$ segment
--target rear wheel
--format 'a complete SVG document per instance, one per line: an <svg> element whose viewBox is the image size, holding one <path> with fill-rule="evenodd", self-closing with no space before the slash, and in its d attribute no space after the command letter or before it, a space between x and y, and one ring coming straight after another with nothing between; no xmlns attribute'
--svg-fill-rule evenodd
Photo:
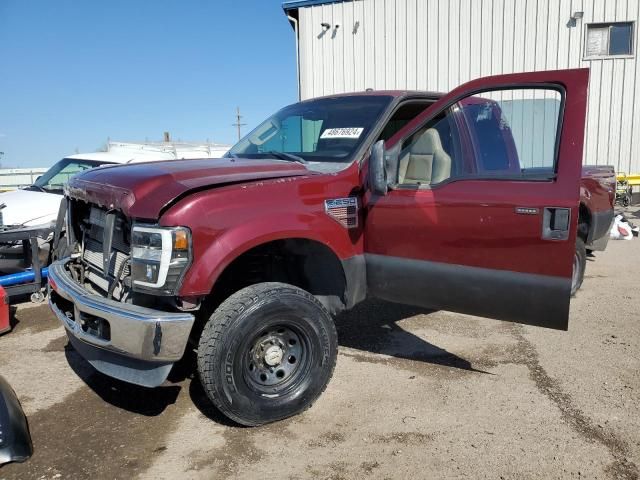
<svg viewBox="0 0 640 480"><path fill-rule="evenodd" d="M205 325L198 347L198 370L206 395L224 415L243 425L254 426L276 421L300 413L309 407L325 389L332 375L337 355L337 335L332 318L315 297L300 288L280 283L262 283L240 290L220 305Z"/></svg>
<svg viewBox="0 0 640 480"><path fill-rule="evenodd" d="M571 290L571 296L575 295L580 288L582 284L586 267L586 249L584 241L581 237L576 238L576 244L573 261L573 266Z"/></svg>

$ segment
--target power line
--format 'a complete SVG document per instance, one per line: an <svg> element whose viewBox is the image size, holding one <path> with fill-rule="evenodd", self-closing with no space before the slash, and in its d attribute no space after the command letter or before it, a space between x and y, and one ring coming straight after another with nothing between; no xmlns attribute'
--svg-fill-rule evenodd
<svg viewBox="0 0 640 480"><path fill-rule="evenodd" d="M232 124L232 126L236 126L237 128L238 138L238 142L241 138L241 127L246 125L246 123L241 123L241 120L242 116L240 115L240 111L239 107L237 107L236 118L236 123Z"/></svg>

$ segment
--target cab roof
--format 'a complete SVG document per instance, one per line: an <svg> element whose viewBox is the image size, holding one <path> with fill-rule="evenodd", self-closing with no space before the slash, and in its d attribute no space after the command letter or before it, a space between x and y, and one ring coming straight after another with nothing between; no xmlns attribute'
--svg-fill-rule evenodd
<svg viewBox="0 0 640 480"><path fill-rule="evenodd" d="M437 100L445 94L440 92L411 90L367 90L365 91L353 92L333 94L319 97L310 98L303 101L303 102L310 101L322 98L334 98L358 96L389 96L394 98L409 97L419 97Z"/></svg>

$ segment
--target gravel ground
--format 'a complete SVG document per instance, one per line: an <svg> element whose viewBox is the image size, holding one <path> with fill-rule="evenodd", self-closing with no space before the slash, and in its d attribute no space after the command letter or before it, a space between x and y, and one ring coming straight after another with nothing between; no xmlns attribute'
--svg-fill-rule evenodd
<svg viewBox="0 0 640 480"><path fill-rule="evenodd" d="M0 372L14 387L29 418L36 453L28 462L0 467L0 478L197 478L297 478L340 479L363 478L638 478L640 461L640 240L610 242L608 249L589 262L583 288L572 301L570 332L559 332L444 312L432 312L381 302L367 302L337 320L341 347L335 374L325 394L303 415L272 425L252 429L235 427L209 407L188 359L174 371L169 385L153 390L123 384L98 374L67 346L66 337L46 306L17 308L15 331L0 338ZM640 211L629 215L640 222Z"/></svg>

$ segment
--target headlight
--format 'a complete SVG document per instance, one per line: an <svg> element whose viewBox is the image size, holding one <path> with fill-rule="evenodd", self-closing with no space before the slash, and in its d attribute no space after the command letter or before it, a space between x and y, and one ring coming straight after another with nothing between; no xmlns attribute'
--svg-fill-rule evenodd
<svg viewBox="0 0 640 480"><path fill-rule="evenodd" d="M190 232L187 228L181 227L164 228L138 225L134 225L131 234L131 270L133 287L133 291L147 291L151 290L156 294L162 294L171 295L176 293L183 275L191 261L191 237Z"/></svg>

